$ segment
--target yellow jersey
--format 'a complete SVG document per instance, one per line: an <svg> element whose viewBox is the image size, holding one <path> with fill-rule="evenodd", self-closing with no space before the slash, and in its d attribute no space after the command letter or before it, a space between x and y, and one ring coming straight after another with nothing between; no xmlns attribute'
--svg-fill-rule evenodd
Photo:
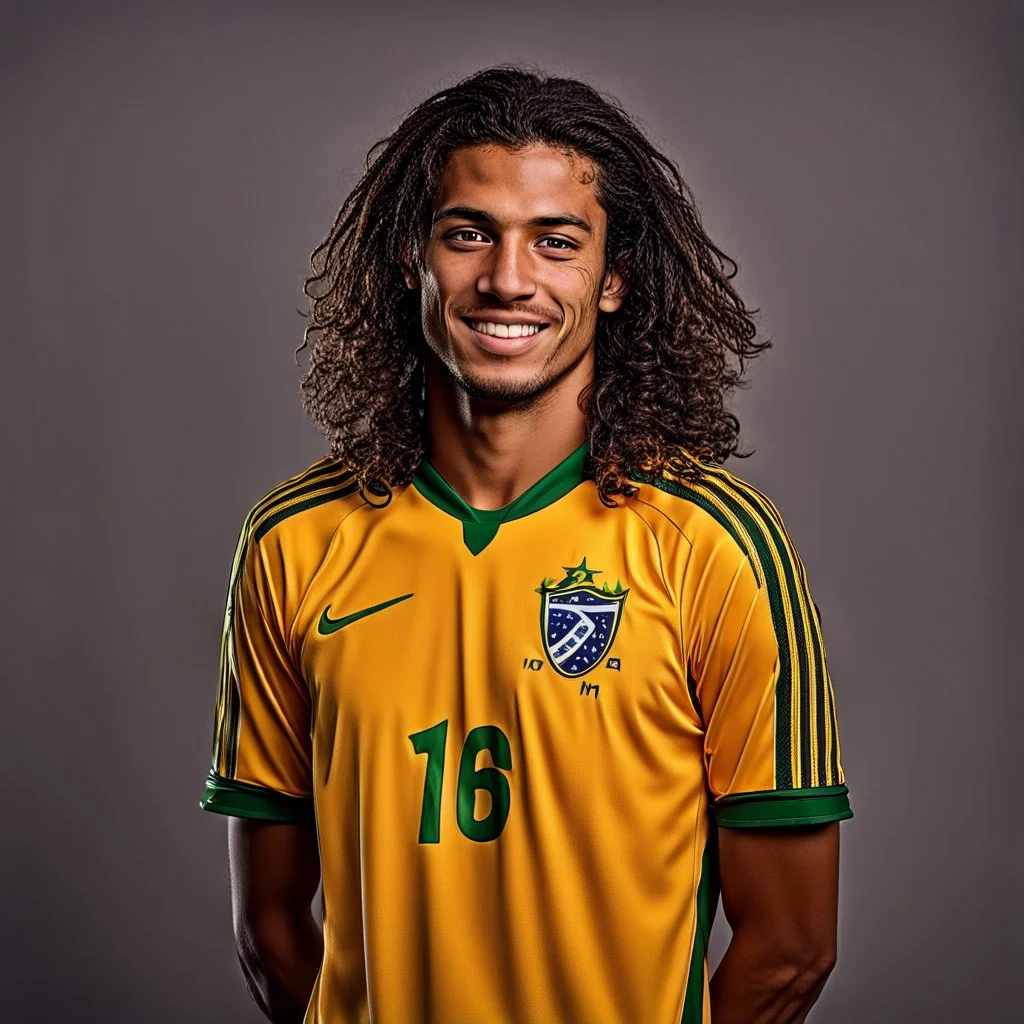
<svg viewBox="0 0 1024 1024"><path fill-rule="evenodd" d="M720 466L705 466L702 481L634 476L639 493L610 509L585 471L585 444L509 505L489 512L470 508L427 460L388 503L361 494L351 471L327 457L268 493L244 520L231 571L223 633L213 755L201 807L224 814L316 825L322 868L325 954L305 1017L306 1024L506 1024L510 1022L708 1024L710 1017L705 948L718 899L716 828L805 825L851 818L820 621L804 568L776 508L762 492Z"/></svg>

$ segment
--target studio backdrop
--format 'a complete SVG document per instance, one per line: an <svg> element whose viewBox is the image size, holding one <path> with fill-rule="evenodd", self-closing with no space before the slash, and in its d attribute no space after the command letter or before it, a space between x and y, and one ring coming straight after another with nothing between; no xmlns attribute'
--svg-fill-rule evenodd
<svg viewBox="0 0 1024 1024"><path fill-rule="evenodd" d="M479 67L510 60L582 78L617 97L682 169L712 240L740 265L733 283L772 342L732 404L753 457L725 465L774 499L802 556L822 619L855 818L842 825L839 960L811 1020L831 1024L1002 1022L1012 1019L1020 950L1020 840L1013 812L1020 745L1021 411L1021 9L1012 3L630 3L404 4L8 3L0 32L2 251L5 668L0 747L4 768L2 1005L8 1022L258 1022L233 951L224 820L197 807L209 761L223 603L238 524L259 496L327 451L299 407L302 278L370 149L415 102ZM725 949L729 926L718 912L711 961Z"/></svg>

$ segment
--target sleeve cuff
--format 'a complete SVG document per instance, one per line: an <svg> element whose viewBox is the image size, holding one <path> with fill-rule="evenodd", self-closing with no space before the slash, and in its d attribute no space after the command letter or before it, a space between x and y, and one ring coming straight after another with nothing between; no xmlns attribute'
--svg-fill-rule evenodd
<svg viewBox="0 0 1024 1024"><path fill-rule="evenodd" d="M719 798L713 805L716 820L719 827L740 828L807 826L853 818L846 784L839 786L767 791L732 794Z"/></svg>
<svg viewBox="0 0 1024 1024"><path fill-rule="evenodd" d="M211 770L208 774L200 805L203 810L226 815L276 822L315 826L315 817L312 797L300 797L286 794L267 788L223 778Z"/></svg>

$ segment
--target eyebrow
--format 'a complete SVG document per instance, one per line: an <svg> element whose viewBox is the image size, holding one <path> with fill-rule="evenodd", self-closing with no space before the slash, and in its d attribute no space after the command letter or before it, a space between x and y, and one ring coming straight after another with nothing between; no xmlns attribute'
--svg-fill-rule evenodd
<svg viewBox="0 0 1024 1024"><path fill-rule="evenodd" d="M479 223L496 224L496 219L483 210L466 206L450 206L437 211L432 218L432 226L445 219L454 218L461 218ZM569 213L558 213L533 218L525 222L525 226L541 228L568 225L576 227L588 234L593 234L592 227L584 220Z"/></svg>

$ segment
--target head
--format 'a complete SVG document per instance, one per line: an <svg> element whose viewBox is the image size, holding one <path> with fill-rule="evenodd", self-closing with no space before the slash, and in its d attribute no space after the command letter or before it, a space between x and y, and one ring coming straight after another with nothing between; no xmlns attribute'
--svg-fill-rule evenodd
<svg viewBox="0 0 1024 1024"><path fill-rule="evenodd" d="M330 438L332 453L355 468L364 487L378 494L408 483L427 450L424 386L428 362L473 398L513 404L534 401L571 374L587 379L578 399L586 417L592 472L605 502L634 493L629 474L670 469L690 477L700 464L737 455L738 421L725 409L726 394L740 382L745 360L771 343L754 343L754 320L729 282L737 267L706 237L690 192L673 163L655 149L618 103L580 81L501 66L484 70L424 100L368 154L366 171L347 198L329 235L313 253L305 290L311 301L304 344L310 344L310 368L302 384L305 408ZM501 337L508 322L529 325L526 337Z"/></svg>
<svg viewBox="0 0 1024 1024"><path fill-rule="evenodd" d="M593 343L598 313L612 314L621 305L625 283L614 267L605 268L606 214L597 199L594 168L589 161L541 142L515 147L487 142L455 149L444 165L416 263L403 263L406 285L420 295L421 321L428 361L444 367L452 382L473 398L507 405L525 405L541 397L570 373L589 382L593 372Z"/></svg>

